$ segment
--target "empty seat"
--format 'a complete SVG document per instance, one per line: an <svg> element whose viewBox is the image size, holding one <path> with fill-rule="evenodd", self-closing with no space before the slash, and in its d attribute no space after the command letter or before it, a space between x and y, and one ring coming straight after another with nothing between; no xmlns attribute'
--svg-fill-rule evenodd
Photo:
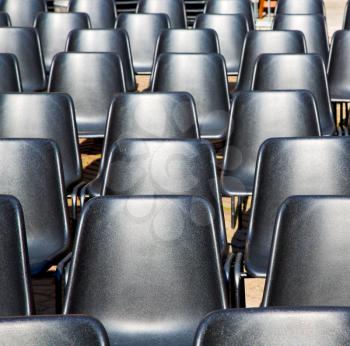
<svg viewBox="0 0 350 346"><path fill-rule="evenodd" d="M30 276L26 238L22 209L20 204L17 199L11 196L0 195L0 217L1 221L0 248L1 257L0 266L0 312L1 316L9 316L28 315L33 313L34 309L30 281ZM1 342L4 342L3 333Z"/></svg>
<svg viewBox="0 0 350 346"><path fill-rule="evenodd" d="M312 53L319 54L322 58L326 66L328 62L329 48L328 34L325 17L321 14L313 14L309 15L305 14L303 15L280 15L276 16L274 23L274 30L297 30L302 31L305 36L306 44L308 53Z"/></svg>
<svg viewBox="0 0 350 346"><path fill-rule="evenodd" d="M41 91L45 89L46 85L46 77L42 53L38 33L34 28L6 28L2 27L0 30L0 53L10 53L15 55L18 61L23 90L26 91Z"/></svg>
<svg viewBox="0 0 350 346"><path fill-rule="evenodd" d="M332 108L329 94L326 71L322 60L320 56L315 54L267 54L259 57L256 65L253 86L253 90L289 90L302 89L309 90L314 96L318 110L321 131L323 135L330 135L334 133L335 127Z"/></svg>
<svg viewBox="0 0 350 346"><path fill-rule="evenodd" d="M183 0L139 0L137 6L136 13L164 13L169 17L172 28L186 28L187 24L185 4Z"/></svg>
<svg viewBox="0 0 350 346"><path fill-rule="evenodd" d="M23 209L31 270L32 274L38 274L44 271L64 256L69 248L71 239L66 208L63 175L58 147L53 141L42 139L0 139L0 193L15 196L20 202Z"/></svg>
<svg viewBox="0 0 350 346"><path fill-rule="evenodd" d="M108 337L104 328L101 323L91 317L81 316L32 316L30 317L22 317L0 318L0 331L2 342L7 345L16 346L58 345L65 346L73 345L86 346L109 346Z"/></svg>
<svg viewBox="0 0 350 346"><path fill-rule="evenodd" d="M350 342L350 331L349 327L350 319L350 308L319 308L284 308L246 309L224 310L212 313L202 322L198 329L194 346L202 346L235 345L247 346L254 345L288 345L290 344L304 346L314 345L325 346L347 346Z"/></svg>
<svg viewBox="0 0 350 346"><path fill-rule="evenodd" d="M180 140L148 139L123 139L116 142L110 150L110 154L103 183L102 195L187 195L203 197L207 199L215 212L214 222L222 255L226 255L226 234L223 216L222 206L217 177L215 155L213 148L208 142L195 139Z"/></svg>
<svg viewBox="0 0 350 346"><path fill-rule="evenodd" d="M133 91L136 87L134 72L131 53L130 45L127 33L123 30L117 29L89 29L87 30L75 30L70 33L67 42L66 50L76 52L114 52L119 56L122 62L126 87L127 91Z"/></svg>
<svg viewBox="0 0 350 346"><path fill-rule="evenodd" d="M230 75L236 75L238 74L244 41L246 34L249 29L244 16L240 14L226 15L204 14L197 16L194 26L197 29L201 29L208 28L216 31L219 39L220 51L226 62L227 73Z"/></svg>
<svg viewBox="0 0 350 346"><path fill-rule="evenodd" d="M117 14L115 3L113 0L69 0L68 11L71 12L78 12L87 13L90 17L92 28L113 28L114 26Z"/></svg>
<svg viewBox="0 0 350 346"><path fill-rule="evenodd" d="M18 27L33 27L34 22L37 15L41 12L47 12L47 7L46 0L25 0L27 1L19 0L0 0L0 11L6 12L10 15L12 25Z"/></svg>
<svg viewBox="0 0 350 346"><path fill-rule="evenodd" d="M212 220L213 216L210 204L205 199L194 197L124 197L94 197L84 208L78 232L78 240L75 245L64 313L73 314L88 314L97 318L103 323L108 333L112 345L191 345L199 322L208 312L227 307L223 275L214 226Z"/></svg>
<svg viewBox="0 0 350 346"><path fill-rule="evenodd" d="M150 74L152 71L154 54L158 37L162 30L170 28L170 24L169 17L165 14L133 14L123 13L118 16L116 23L116 28L124 29L127 33L130 41L132 55L135 72L138 74Z"/></svg>
<svg viewBox="0 0 350 346"><path fill-rule="evenodd" d="M125 84L123 76L123 69L121 60L115 53L59 53L54 59L52 64L48 88L48 92L64 92L69 94L73 99L75 107L78 130L79 135L83 137L103 137L104 135L108 111L112 100L116 93L125 91Z"/></svg>
<svg viewBox="0 0 350 346"><path fill-rule="evenodd" d="M62 163L65 181L65 186L67 191L71 192L73 187L80 181L82 172L74 110L74 106L72 100L68 95L59 93L34 93L36 94L0 93L0 138L45 138L54 140L58 145L62 159Z"/></svg>
<svg viewBox="0 0 350 346"><path fill-rule="evenodd" d="M304 0L300 1L290 0L279 0L277 3L276 14L320 14L325 15L324 3L323 0Z"/></svg>
<svg viewBox="0 0 350 346"><path fill-rule="evenodd" d="M4 12L0 12L0 27L10 27L11 25L11 21L9 16L8 13Z"/></svg>
<svg viewBox="0 0 350 346"><path fill-rule="evenodd" d="M22 92L22 87L19 68L18 63L16 56L12 54L0 53L0 76L1 74L0 83L0 92Z"/></svg>
<svg viewBox="0 0 350 346"><path fill-rule="evenodd" d="M241 64L236 87L236 91L247 91L251 90L255 63L259 56L266 53L306 53L306 49L305 38L301 32L293 31L254 31L248 33L246 36L242 54Z"/></svg>
<svg viewBox="0 0 350 346"><path fill-rule="evenodd" d="M225 62L222 56L218 54L174 54L169 53L161 54L158 58L152 76L151 90L165 92L184 91L188 92L193 96L196 105L201 137L215 141L221 142L225 139L228 125L230 104L228 90Z"/></svg>
<svg viewBox="0 0 350 346"><path fill-rule="evenodd" d="M90 21L88 15L84 13L40 13L37 18L34 24L38 32L40 38L46 71L48 73L54 56L58 53L64 51L68 35L73 29L82 29L90 27Z"/></svg>
<svg viewBox="0 0 350 346"><path fill-rule="evenodd" d="M114 142L123 138L172 138L176 139L187 138L199 138L199 131L195 107L193 99L188 93L124 93L116 96L111 106L107 123L104 145L98 176L86 186L83 192L91 196L101 195L102 184L106 171L106 167L111 148Z"/></svg>
<svg viewBox="0 0 350 346"><path fill-rule="evenodd" d="M350 258L349 254L350 238L349 228L350 222L350 197L345 197L300 196L288 198L282 205L277 216L272 244L272 254L264 293L263 306L349 306L350 298L349 276L350 272ZM349 192L344 190L344 194Z"/></svg>
<svg viewBox="0 0 350 346"><path fill-rule="evenodd" d="M209 14L242 14L246 19L250 30L254 30L254 23L252 5L250 0L207 0L204 10L204 13Z"/></svg>

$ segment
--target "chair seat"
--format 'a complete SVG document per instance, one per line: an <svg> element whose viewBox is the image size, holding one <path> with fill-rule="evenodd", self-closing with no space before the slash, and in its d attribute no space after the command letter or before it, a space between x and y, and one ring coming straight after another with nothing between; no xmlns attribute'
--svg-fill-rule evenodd
<svg viewBox="0 0 350 346"><path fill-rule="evenodd" d="M240 174L235 173L235 177L233 176L227 175L223 176L221 181L222 189L222 193L226 196L247 196L252 194L251 191L253 191L253 183L250 178L249 180L249 174L248 176L243 174L239 175Z"/></svg>
<svg viewBox="0 0 350 346"><path fill-rule="evenodd" d="M199 124L200 134L201 138L212 140L216 140L221 141L225 140L228 128L229 116L228 112L224 111L218 111L215 118L203 115L200 119Z"/></svg>

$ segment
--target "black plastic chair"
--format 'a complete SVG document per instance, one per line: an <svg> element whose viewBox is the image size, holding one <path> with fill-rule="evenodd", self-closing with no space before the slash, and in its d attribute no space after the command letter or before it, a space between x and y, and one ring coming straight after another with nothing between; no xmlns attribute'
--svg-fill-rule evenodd
<svg viewBox="0 0 350 346"><path fill-rule="evenodd" d="M224 153L224 159L221 174L221 189L223 194L232 198L231 208L232 216L231 220L233 228L237 217L241 227L241 204L244 197L251 195L253 190L257 154L260 146L266 139L273 137L288 137L317 136L321 134L316 105L312 94L307 91L281 91L261 92L251 91L236 93L233 99L227 140ZM234 207L234 196L239 196L239 202L237 208Z"/></svg>
<svg viewBox="0 0 350 346"><path fill-rule="evenodd" d="M118 16L116 23L116 28L124 29L127 33L129 38L133 60L134 69L137 74L150 74L152 71L154 55L158 37L162 30L170 28L170 22L169 17L165 14L133 14L123 13Z"/></svg>
<svg viewBox="0 0 350 346"><path fill-rule="evenodd" d="M2 27L0 30L0 52L13 54L17 57L23 89L25 91L43 91L46 86L46 77L43 59L39 37L35 28L8 28Z"/></svg>
<svg viewBox="0 0 350 346"><path fill-rule="evenodd" d="M90 17L92 28L113 28L114 26L117 15L117 11L115 3L113 0L69 0L68 11L71 12L78 12L87 13Z"/></svg>
<svg viewBox="0 0 350 346"><path fill-rule="evenodd" d="M312 345L327 346L347 346L350 342L350 308L324 308L320 307L312 308L298 308L243 309L225 310L212 313L201 323L197 332L194 346L208 346L239 345L243 346L258 345L291 345L308 346Z"/></svg>
<svg viewBox="0 0 350 346"><path fill-rule="evenodd" d="M64 51L68 35L73 29L84 29L90 27L90 21L88 15L84 13L40 13L37 18L34 25L38 32L40 38L43 54L46 71L48 73L54 56L58 53Z"/></svg>
<svg viewBox="0 0 350 346"><path fill-rule="evenodd" d="M345 30L349 30L350 28L350 12L349 1L347 1L345 9L343 25L343 29Z"/></svg>
<svg viewBox="0 0 350 346"><path fill-rule="evenodd" d="M187 139L180 140L168 139L123 139L114 143L110 151L103 184L101 195L121 195L125 196L136 195L192 195L206 198L212 206L215 213L215 223L222 256L226 256L227 244L222 205L216 170L215 153L209 142L196 139Z"/></svg>
<svg viewBox="0 0 350 346"><path fill-rule="evenodd" d="M265 277L268 269L275 220L279 207L287 197L295 195L350 195L350 181L348 177L350 173L350 137L325 137L323 138L281 138L269 139L261 146L258 157L255 184L253 194L252 209L244 258L244 265L247 272L243 274L253 277ZM235 270L234 274L236 289L233 293L237 298L237 305L241 307L244 297L242 270L243 262L242 254L238 253L236 257Z"/></svg>
<svg viewBox="0 0 350 346"><path fill-rule="evenodd" d="M31 289L27 247L26 238L22 209L18 200L11 196L0 195L0 216L1 222L0 245L1 260L0 263L0 312L1 316L8 316L29 315L34 312L34 306ZM3 335L0 331L2 342L4 342Z"/></svg>
<svg viewBox="0 0 350 346"><path fill-rule="evenodd" d="M16 27L33 27L34 22L37 15L41 12L47 12L47 7L46 0L0 0L0 11L8 13L11 19L12 25Z"/></svg>
<svg viewBox="0 0 350 346"><path fill-rule="evenodd" d="M60 53L53 59L48 87L48 92L63 92L67 93L72 97L74 102L79 136L84 137L103 137L105 130L108 112L110 105L115 94L119 92L125 92L125 84L121 59L115 53Z"/></svg>
<svg viewBox="0 0 350 346"><path fill-rule="evenodd" d="M139 0L137 6L136 13L162 13L167 14L170 20L171 27L178 29L187 27L187 23L186 14L185 4L183 0Z"/></svg>
<svg viewBox="0 0 350 346"><path fill-rule="evenodd" d="M350 236L349 231L350 217L350 197L345 197L298 196L288 198L281 206L276 220L269 269L264 293L263 306L349 306L350 296L349 282L347 279L350 273L349 262L349 254Z"/></svg>
<svg viewBox="0 0 350 346"><path fill-rule="evenodd" d="M266 91L273 90L283 90L287 89L292 90L300 89L309 90L314 96L318 110L321 131L323 135L332 135L335 131L335 125L328 87L326 71L322 60L320 56L315 54L305 54L301 55L295 54L265 54L260 56L256 64L253 81L253 89Z"/></svg>
<svg viewBox="0 0 350 346"><path fill-rule="evenodd" d="M111 106L107 123L104 145L98 176L83 189L81 199L81 204L84 204L84 194L91 196L97 196L101 194L102 184L105 175L106 167L111 148L114 142L123 138L171 138L175 139L188 138L199 138L199 131L195 107L193 99L188 93L124 93L116 96Z"/></svg>
<svg viewBox="0 0 350 346"><path fill-rule="evenodd" d="M184 91L188 92L193 96L196 105L201 137L222 143L226 137L229 118L229 109L230 105L225 62L222 56L218 54L174 54L168 53L159 55L152 74L151 90L165 92Z"/></svg>
<svg viewBox="0 0 350 346"><path fill-rule="evenodd" d="M223 274L213 219L214 215L210 204L204 199L196 197L122 197L96 197L89 201L84 209L78 232L78 240L75 246L64 312L73 314L82 313L94 316L104 324L112 345L191 345L199 322L208 312L227 307Z"/></svg>
<svg viewBox="0 0 350 346"><path fill-rule="evenodd" d="M1 74L0 83L0 92L22 92L22 87L20 73L18 63L16 56L12 54L0 53L0 76Z"/></svg>
<svg viewBox="0 0 350 346"><path fill-rule="evenodd" d="M204 12L206 14L239 14L243 15L246 19L250 30L254 30L255 25L254 24L252 5L249 0L208 0L205 5Z"/></svg>
<svg viewBox="0 0 350 346"><path fill-rule="evenodd" d="M302 32L305 36L306 44L308 53L312 53L319 54L322 58L326 66L328 62L329 48L329 44L327 28L326 21L324 16L320 14L302 15L281 15L276 16L274 23L274 30L298 30Z"/></svg>
<svg viewBox="0 0 350 346"><path fill-rule="evenodd" d="M101 323L91 317L83 316L32 316L30 317L22 317L0 318L0 331L2 343L7 345L16 346L58 345L65 346L75 345L84 346L108 346L109 344L107 333Z"/></svg>
<svg viewBox="0 0 350 346"><path fill-rule="evenodd" d="M216 31L218 36L221 54L224 56L228 75L236 75L238 74L243 47L245 37L249 29L245 17L239 14L232 15L201 14L203 15L198 15L194 24L194 28L199 29L212 29Z"/></svg>
<svg viewBox="0 0 350 346"><path fill-rule="evenodd" d="M9 13L4 12L0 12L0 27L10 27L12 26L10 18L8 14Z"/></svg>
<svg viewBox="0 0 350 346"><path fill-rule="evenodd" d="M68 37L66 49L67 51L80 52L114 52L119 56L122 62L126 87L127 91L132 91L136 89L136 86L134 72L130 45L127 33L123 30L117 29L90 29L86 30L73 30Z"/></svg>
<svg viewBox="0 0 350 346"><path fill-rule="evenodd" d="M277 3L276 11L275 9L276 14L318 14L325 15L324 1L320 0L305 0L301 1L289 0L279 0Z"/></svg>
<svg viewBox="0 0 350 346"><path fill-rule="evenodd" d="M246 36L242 54L241 64L236 87L236 91L247 91L251 90L254 70L254 67L258 58L261 54L272 53L307 53L304 35L300 32L296 31L254 31L248 33Z"/></svg>

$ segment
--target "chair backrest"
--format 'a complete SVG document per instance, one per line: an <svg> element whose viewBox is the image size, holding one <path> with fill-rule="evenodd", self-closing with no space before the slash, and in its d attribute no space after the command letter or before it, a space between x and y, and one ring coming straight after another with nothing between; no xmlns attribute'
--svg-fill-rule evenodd
<svg viewBox="0 0 350 346"><path fill-rule="evenodd" d="M328 62L329 48L329 44L328 35L325 17L321 14L306 14L298 15L282 14L276 16L274 23L274 30L298 30L304 33L308 53L312 53L319 54L322 58L326 66Z"/></svg>
<svg viewBox="0 0 350 346"><path fill-rule="evenodd" d="M129 37L135 72L139 74L150 74L152 70L154 54L159 34L160 34L162 30L170 28L170 24L169 17L165 14L135 14L123 13L118 16L116 23L116 28L124 29L127 33Z"/></svg>
<svg viewBox="0 0 350 346"><path fill-rule="evenodd" d="M64 312L72 314L81 313L92 315L99 319L105 326L112 344L149 345L191 345L198 323L207 313L227 306L225 294L223 274L213 220L214 216L210 204L204 199L190 196L186 197L127 197L123 198L115 197L100 197L90 200L84 208L73 253L73 257Z"/></svg>
<svg viewBox="0 0 350 346"><path fill-rule="evenodd" d="M59 93L34 93L30 94L16 93L0 93L0 138L44 138L54 140L58 145L61 156L66 188L70 190L81 178L82 170L81 163L75 118L74 106L72 100L68 95Z"/></svg>
<svg viewBox="0 0 350 346"><path fill-rule="evenodd" d="M318 110L321 131L323 135L330 135L334 133L335 129L332 107L330 99L326 72L324 64L320 56L315 54L267 54L259 57L255 69L253 80L253 90L262 90L266 91L273 90L293 90L300 89L309 90L314 96Z"/></svg>
<svg viewBox="0 0 350 346"><path fill-rule="evenodd" d="M333 36L328 65L328 75L329 89L331 100L350 100L350 70L347 57L349 56L350 52L350 31L343 30L341 31L336 31Z"/></svg>
<svg viewBox="0 0 350 346"><path fill-rule="evenodd" d="M47 7L46 0L25 0L27 1L19 0L0 0L0 11L8 13L11 19L12 25L18 27L33 27L34 22L37 15L41 12L47 12Z"/></svg>
<svg viewBox="0 0 350 346"><path fill-rule="evenodd" d="M120 58L122 62L126 87L127 91L132 91L136 89L135 79L133 65L130 45L127 33L123 30L119 29L90 29L86 30L73 30L68 37L66 49L67 51L80 52L112 52L117 54Z"/></svg>
<svg viewBox="0 0 350 346"><path fill-rule="evenodd" d="M350 181L348 177L350 173L350 137L325 137L323 138L299 138L269 139L261 146L258 157L256 176L253 194L252 209L247 239L245 257L245 266L250 274L256 276L265 276L267 272L272 240L273 230L278 208L287 197L295 195L345 195L350 194Z"/></svg>
<svg viewBox="0 0 350 346"><path fill-rule="evenodd" d="M26 238L22 209L20 204L17 199L11 196L0 195L0 217L1 221L0 248L1 257L0 266L0 312L1 316L9 316L28 315L34 312L32 295L30 281L30 276Z"/></svg>
<svg viewBox="0 0 350 346"><path fill-rule="evenodd" d="M349 327L350 319L350 308L297 308L265 308L224 310L212 313L202 322L198 329L194 346L240 345L285 345L290 344L304 346L314 345L325 346L347 346L350 342L350 331Z"/></svg>
<svg viewBox="0 0 350 346"><path fill-rule="evenodd" d="M103 137L109 108L114 95L119 92L125 92L125 84L121 59L115 53L72 53L60 53L56 55L53 61L51 69L48 87L48 92L63 92L67 93L73 98L79 135L86 137Z"/></svg>
<svg viewBox="0 0 350 346"><path fill-rule="evenodd" d="M12 28L0 27L0 52L13 54L17 57L22 83L23 91L41 91L45 89L46 85L46 77L45 70L41 48L39 37L35 28Z"/></svg>
<svg viewBox="0 0 350 346"><path fill-rule="evenodd" d="M188 93L123 93L116 96L112 103L109 113L107 124L103 150L98 177L88 185L87 190L90 195L98 195L101 193L102 181L105 175L105 170L112 145L116 141L123 138L172 138L176 139L187 138L199 138L199 130L195 107L193 98Z"/></svg>
<svg viewBox="0 0 350 346"><path fill-rule="evenodd" d="M178 29L187 27L187 23L186 14L185 4L183 0L139 0L137 6L136 13L164 13L169 17L172 28L176 28Z"/></svg>
<svg viewBox="0 0 350 346"><path fill-rule="evenodd" d="M117 11L115 3L113 0L69 0L68 11L71 12L78 12L87 13L90 17L92 28L113 28L114 26L117 15Z"/></svg>
<svg viewBox="0 0 350 346"><path fill-rule="evenodd" d="M347 279L350 274L350 258L348 249L350 245L350 235L349 231L350 219L350 197L298 196L287 198L280 208L277 216L272 244L271 257L264 294L263 306L349 306L350 298L350 285Z"/></svg>
<svg viewBox="0 0 350 346"><path fill-rule="evenodd" d="M3 344L15 346L20 346L55 345L68 346L72 344L82 346L108 346L109 344L107 333L101 323L92 317L82 316L59 316L40 316L22 317L0 318L0 332Z"/></svg>
<svg viewBox="0 0 350 346"><path fill-rule="evenodd" d="M233 99L227 140L224 153L224 159L221 174L221 180L222 190L227 196L248 195L252 193L254 181L256 163L258 151L260 146L266 139L274 137L299 137L316 136L320 135L320 128L316 105L313 97L311 93L307 91L281 91L259 92L252 91L248 92L240 92L235 94Z"/></svg>
<svg viewBox="0 0 350 346"><path fill-rule="evenodd" d="M247 34L244 43L240 67L236 88L236 91L247 91L251 90L255 64L261 54L272 53L290 53L299 54L306 53L306 45L304 36L301 32L295 31L252 31Z"/></svg>
<svg viewBox="0 0 350 346"><path fill-rule="evenodd" d="M204 10L204 13L209 14L241 14L246 18L250 30L254 30L254 23L252 5L249 0L207 0Z"/></svg>
<svg viewBox="0 0 350 346"><path fill-rule="evenodd" d="M217 177L215 155L213 148L208 141L194 139L123 139L114 143L112 149L111 147L101 195L192 195L206 198L212 206L215 212L215 223L221 250L224 256L226 249L226 236L222 206Z"/></svg>
<svg viewBox="0 0 350 346"><path fill-rule="evenodd" d="M218 36L221 53L225 59L228 75L234 75L238 74L245 36L249 30L246 19L243 15L239 14L228 15L202 14L197 17L193 28L200 29L211 29L215 30Z"/></svg>
<svg viewBox="0 0 350 346"><path fill-rule="evenodd" d="M345 30L349 30L350 28L350 10L349 1L346 2L346 3L344 15L343 25L343 29Z"/></svg>
<svg viewBox="0 0 350 346"><path fill-rule="evenodd" d="M289 0L279 0L277 3L276 14L320 14L325 15L325 11L324 4L323 0L305 0L301 1Z"/></svg>
<svg viewBox="0 0 350 346"><path fill-rule="evenodd" d="M56 54L65 50L66 43L68 35L73 29L84 29L90 27L90 21L88 15L85 13L53 13L40 13L37 18L34 25L38 32L42 48L46 72L49 72L53 58Z"/></svg>
<svg viewBox="0 0 350 346"><path fill-rule="evenodd" d="M58 146L53 141L42 139L0 139L0 193L15 196L20 202L23 209L31 270L32 274L40 273L50 267L54 261L61 258L67 251L70 245L71 237L69 229L63 177Z"/></svg>
<svg viewBox="0 0 350 346"><path fill-rule="evenodd" d="M12 26L9 14L5 12L0 12L0 27L8 27Z"/></svg>
<svg viewBox="0 0 350 346"><path fill-rule="evenodd" d="M0 53L0 76L1 74L0 83L0 92L22 92L22 86L19 68L17 59L15 55L6 53Z"/></svg>
<svg viewBox="0 0 350 346"><path fill-rule="evenodd" d="M151 90L167 92L182 91L189 92L194 98L198 114L198 120L200 129L201 137L219 141L223 141L226 135L228 125L230 104L229 100L228 87L225 62L223 57L218 54L179 54L168 53L159 55L152 74Z"/></svg>

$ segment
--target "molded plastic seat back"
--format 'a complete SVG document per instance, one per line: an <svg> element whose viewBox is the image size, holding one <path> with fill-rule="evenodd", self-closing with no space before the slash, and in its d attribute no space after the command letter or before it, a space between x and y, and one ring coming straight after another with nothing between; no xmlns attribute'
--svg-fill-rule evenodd
<svg viewBox="0 0 350 346"><path fill-rule="evenodd" d="M103 137L104 135L108 112L111 103L116 93L125 91L125 84L121 59L115 53L59 53L54 59L51 70L48 88L48 92L63 92L67 93L73 98L79 135L83 137Z"/></svg>
<svg viewBox="0 0 350 346"><path fill-rule="evenodd" d="M279 0L277 4L276 13L277 14L320 14L325 15L324 1L320 0L305 0L301 1L289 0Z"/></svg>
<svg viewBox="0 0 350 346"><path fill-rule="evenodd" d="M319 54L322 58L326 66L328 62L329 49L329 45L327 27L325 17L321 14L313 14L309 15L305 14L303 15L280 15L276 16L274 23L274 30L298 30L302 32L305 36L306 44L308 53L312 53Z"/></svg>
<svg viewBox="0 0 350 346"><path fill-rule="evenodd" d="M172 138L176 139L187 138L199 138L199 131L195 107L193 99L188 93L124 93L116 96L111 106L107 123L103 152L100 165L98 177L92 182L87 185L88 193L95 196L100 194L102 186L102 181L105 174L105 170L112 145L116 141L123 138Z"/></svg>
<svg viewBox="0 0 350 346"><path fill-rule="evenodd" d="M8 28L2 27L0 30L0 53L7 53L14 54L17 59L19 67L23 90L26 91L41 91L45 89L46 85L46 77L41 47L37 31L33 28Z"/></svg>
<svg viewBox="0 0 350 346"><path fill-rule="evenodd" d="M158 37L162 30L170 28L170 24L169 17L165 14L130 14L124 13L119 15L116 24L116 28L124 29L127 33L130 41L132 55L135 72L139 74L150 74L152 71L154 54Z"/></svg>
<svg viewBox="0 0 350 346"><path fill-rule="evenodd" d="M108 346L109 344L107 333L101 323L91 317L81 316L59 316L40 316L5 318L0 318L0 332L4 344L15 346L27 345L27 346L48 345L55 345L68 346L73 344L80 346Z"/></svg>
<svg viewBox="0 0 350 346"><path fill-rule="evenodd" d="M293 31L252 31L247 34L246 37L243 49L239 73L236 87L236 91L247 91L251 90L255 64L261 54L274 53L288 53L301 54L306 53L306 49L305 38L301 32ZM271 76L272 79L275 76Z"/></svg>
<svg viewBox="0 0 350 346"><path fill-rule="evenodd" d="M322 135L330 135L334 133L335 127L332 108L330 100L326 71L322 60L319 55L313 54L296 55L292 54L280 55L269 54L260 56L257 62L254 75L253 90L299 90L297 89L309 90L313 95L316 101L321 129Z"/></svg>
<svg viewBox="0 0 350 346"><path fill-rule="evenodd" d="M350 273L349 263L350 259L349 253L350 239L349 229L350 221L350 197L330 197L300 196L288 198L282 205L277 216L272 246L272 254L267 281L264 294L264 306L349 306L350 298L350 290L348 278Z"/></svg>
<svg viewBox="0 0 350 346"><path fill-rule="evenodd" d="M2 93L0 96L0 138L44 138L54 140L58 145L61 156L66 188L70 188L81 179L82 172L74 110L74 106L72 100L68 95L59 93L11 94Z"/></svg>
<svg viewBox="0 0 350 346"><path fill-rule="evenodd" d="M9 27L13 24L11 24L10 15L9 17L8 13L4 12L0 12L0 27Z"/></svg>
<svg viewBox="0 0 350 346"><path fill-rule="evenodd" d="M0 83L0 92L22 92L22 87L20 73L17 59L15 55L11 54L4 53L0 53L0 76L1 74Z"/></svg>
<svg viewBox="0 0 350 346"><path fill-rule="evenodd" d="M295 195L350 195L350 181L348 177L350 173L350 137L326 137L324 138L288 138L270 139L263 144L259 152L253 197L251 217L248 233L245 256L245 265L250 274L256 276L265 276L268 268L274 225L278 209L286 198Z"/></svg>
<svg viewBox="0 0 350 346"><path fill-rule="evenodd" d="M187 23L186 14L185 4L183 0L139 0L137 8L135 13L164 13L169 17L172 28L176 28L178 29L187 27Z"/></svg>
<svg viewBox="0 0 350 346"><path fill-rule="evenodd" d="M136 89L135 79L131 53L130 45L127 33L123 30L117 29L90 29L86 30L75 30L70 33L67 42L67 51L78 52L109 52L116 53L120 58L122 62L125 81L127 90L132 91Z"/></svg>
<svg viewBox="0 0 350 346"><path fill-rule="evenodd" d="M1 222L0 245L1 258L0 265L0 312L1 316L9 316L28 315L34 312L30 281L30 273L29 268L25 229L22 210L21 206L17 199L11 196L0 195L0 216ZM4 342L3 335L2 333L2 342Z"/></svg>
<svg viewBox="0 0 350 346"><path fill-rule="evenodd" d="M84 208L78 232L78 240L74 248L72 265L64 313L83 313L95 316L104 324L112 345L191 345L199 321L210 311L227 307L226 302L222 271L211 206L201 197L175 197L100 197L90 200Z"/></svg>
<svg viewBox="0 0 350 346"><path fill-rule="evenodd" d="M345 346L349 344L350 340L350 332L349 328L350 318L350 308L288 308L258 309L240 309L221 311L215 312L209 315L201 324L198 329L194 346L240 345L244 346L255 345L274 345L293 344L303 346L315 345L324 346Z"/></svg>
<svg viewBox="0 0 350 346"><path fill-rule="evenodd" d="M222 56L218 54L161 54L158 58L152 76L152 91L172 92L177 91L185 91L191 94L194 98L198 114L198 119L201 136L208 139L219 141L224 141L226 134L228 125L230 104L229 99L225 62Z"/></svg>
<svg viewBox="0 0 350 346"><path fill-rule="evenodd" d="M252 193L254 181L256 163L258 151L260 146L266 139L274 137L292 137L315 136L320 135L320 128L316 105L313 97L311 93L306 91L282 91L260 92L250 91L252 92L240 92L234 95L231 111L230 123L225 150L223 166L221 177L221 182L223 193L230 196L243 195L248 195Z"/></svg>
<svg viewBox="0 0 350 346"><path fill-rule="evenodd" d="M38 32L40 39L43 53L46 72L49 72L52 61L56 54L65 50L68 34L75 29L86 29L90 27L90 21L88 15L85 13L40 13L35 22L35 26Z"/></svg>
<svg viewBox="0 0 350 346"><path fill-rule="evenodd" d="M0 139L0 193L15 196L22 205L32 274L37 274L47 269L67 252L71 241L67 215L63 176L58 147L53 141L41 139Z"/></svg>
<svg viewBox="0 0 350 346"><path fill-rule="evenodd" d="M17 27L33 27L33 25L37 15L41 12L47 12L47 7L46 0L0 0L0 11L8 13L11 19L12 26Z"/></svg>
<svg viewBox="0 0 350 346"><path fill-rule="evenodd" d="M245 36L249 30L244 16L239 14L227 15L203 14L197 16L194 26L197 29L211 29L215 30L218 36L221 53L225 59L227 70L228 75L234 75L238 74Z"/></svg>
<svg viewBox="0 0 350 346"><path fill-rule="evenodd" d="M68 12L78 12L87 13L90 17L92 28L113 28L116 20L117 14L116 6L113 0L69 0Z"/></svg>
<svg viewBox="0 0 350 346"><path fill-rule="evenodd" d="M254 23L252 5L249 0L208 0L206 4L204 9L204 13L209 14L242 14L246 19L250 30L254 30Z"/></svg>
<svg viewBox="0 0 350 346"><path fill-rule="evenodd" d="M344 30L349 30L350 28L350 12L349 1L347 1L346 4L344 16L343 27Z"/></svg>

